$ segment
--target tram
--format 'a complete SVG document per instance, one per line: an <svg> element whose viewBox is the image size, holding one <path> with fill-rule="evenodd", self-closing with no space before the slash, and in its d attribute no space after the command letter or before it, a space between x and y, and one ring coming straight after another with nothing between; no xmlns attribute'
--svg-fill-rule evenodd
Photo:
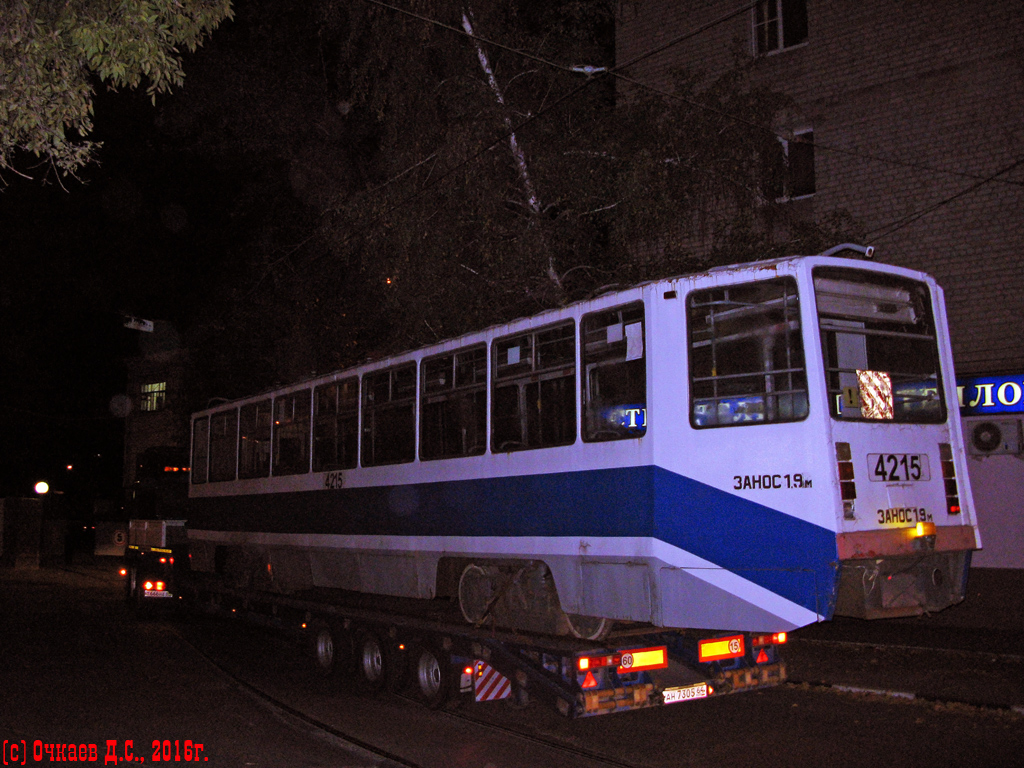
<svg viewBox="0 0 1024 768"><path fill-rule="evenodd" d="M963 599L971 551L981 547L964 458L943 292L932 278L920 272L836 255L845 245L825 253L723 267L637 286L193 413L188 522L191 567L244 588L286 594L323 588L418 599L453 598L466 621L596 640L621 624L778 633L841 615L875 618L935 612Z"/></svg>

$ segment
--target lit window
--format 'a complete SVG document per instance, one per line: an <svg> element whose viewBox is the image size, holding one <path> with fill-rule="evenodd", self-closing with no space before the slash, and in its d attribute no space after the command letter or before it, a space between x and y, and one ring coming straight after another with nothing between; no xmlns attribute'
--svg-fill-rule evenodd
<svg viewBox="0 0 1024 768"><path fill-rule="evenodd" d="M145 384L141 385L140 410L149 412L161 410L165 406L166 398L166 382L159 382L157 383Z"/></svg>
<svg viewBox="0 0 1024 768"><path fill-rule="evenodd" d="M808 24L806 0L763 0L754 7L753 26L754 50L756 55L763 55L804 43L808 37Z"/></svg>

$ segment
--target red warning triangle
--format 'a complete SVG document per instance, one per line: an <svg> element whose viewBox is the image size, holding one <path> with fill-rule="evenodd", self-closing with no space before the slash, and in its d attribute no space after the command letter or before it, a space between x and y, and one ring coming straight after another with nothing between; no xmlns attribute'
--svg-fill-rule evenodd
<svg viewBox="0 0 1024 768"><path fill-rule="evenodd" d="M588 688L592 688L597 686L597 682L591 671L588 671L582 686L584 689Z"/></svg>
<svg viewBox="0 0 1024 768"><path fill-rule="evenodd" d="M764 649L761 650L756 659L756 663L760 664L768 662L768 657Z"/></svg>

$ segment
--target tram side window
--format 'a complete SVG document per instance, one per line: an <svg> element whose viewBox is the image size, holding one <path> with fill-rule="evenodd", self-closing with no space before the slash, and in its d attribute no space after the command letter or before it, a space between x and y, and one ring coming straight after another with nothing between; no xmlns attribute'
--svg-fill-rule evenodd
<svg viewBox="0 0 1024 768"><path fill-rule="evenodd" d="M570 322L545 329L496 340L492 347L494 356L494 384L492 408L492 451L503 452L572 444L576 438L576 395L575 332L574 323Z"/></svg>
<svg viewBox="0 0 1024 768"><path fill-rule="evenodd" d="M209 475L209 443L210 421L209 416L196 419L193 423L193 435L191 469L191 480L193 484L201 484L207 482Z"/></svg>
<svg viewBox="0 0 1024 768"><path fill-rule="evenodd" d="M274 403L273 446L273 475L300 474L310 472L310 434L311 412L311 392L308 389L276 397Z"/></svg>
<svg viewBox="0 0 1024 768"><path fill-rule="evenodd" d="M460 352L424 360L421 366L422 389L421 400L421 436L420 457L425 460L481 455L484 451L486 443L486 377L487 355L485 346L481 345Z"/></svg>
<svg viewBox="0 0 1024 768"><path fill-rule="evenodd" d="M210 481L221 481L234 480L236 475L237 461L238 427L238 410L233 410L212 414L210 421L210 464L209 477Z"/></svg>
<svg viewBox="0 0 1024 768"><path fill-rule="evenodd" d="M801 420L808 415L807 382L796 283L792 277L692 292L688 299L691 401L691 422L697 428Z"/></svg>
<svg viewBox="0 0 1024 768"><path fill-rule="evenodd" d="M243 405L240 410L239 451L239 478L257 478L269 476L271 445L271 400Z"/></svg>
<svg viewBox="0 0 1024 768"><path fill-rule="evenodd" d="M415 455L415 428L416 368L414 363L364 375L362 462L364 466L370 466L414 461Z"/></svg>
<svg viewBox="0 0 1024 768"><path fill-rule="evenodd" d="M318 472L355 468L357 463L358 429L358 379L353 377L344 380L318 386L315 390L314 442L313 447L313 471Z"/></svg>
<svg viewBox="0 0 1024 768"><path fill-rule="evenodd" d="M601 441L640 437L646 433L646 368L644 344L644 308L642 302L583 316L581 324L583 379L583 436L585 441Z"/></svg>

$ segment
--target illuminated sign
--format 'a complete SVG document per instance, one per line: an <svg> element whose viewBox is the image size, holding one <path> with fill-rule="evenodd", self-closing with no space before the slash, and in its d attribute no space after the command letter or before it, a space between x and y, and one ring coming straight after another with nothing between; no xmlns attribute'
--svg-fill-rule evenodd
<svg viewBox="0 0 1024 768"><path fill-rule="evenodd" d="M980 415L1000 413L1024 413L1024 375L969 378L958 378L957 387L961 415Z"/></svg>

